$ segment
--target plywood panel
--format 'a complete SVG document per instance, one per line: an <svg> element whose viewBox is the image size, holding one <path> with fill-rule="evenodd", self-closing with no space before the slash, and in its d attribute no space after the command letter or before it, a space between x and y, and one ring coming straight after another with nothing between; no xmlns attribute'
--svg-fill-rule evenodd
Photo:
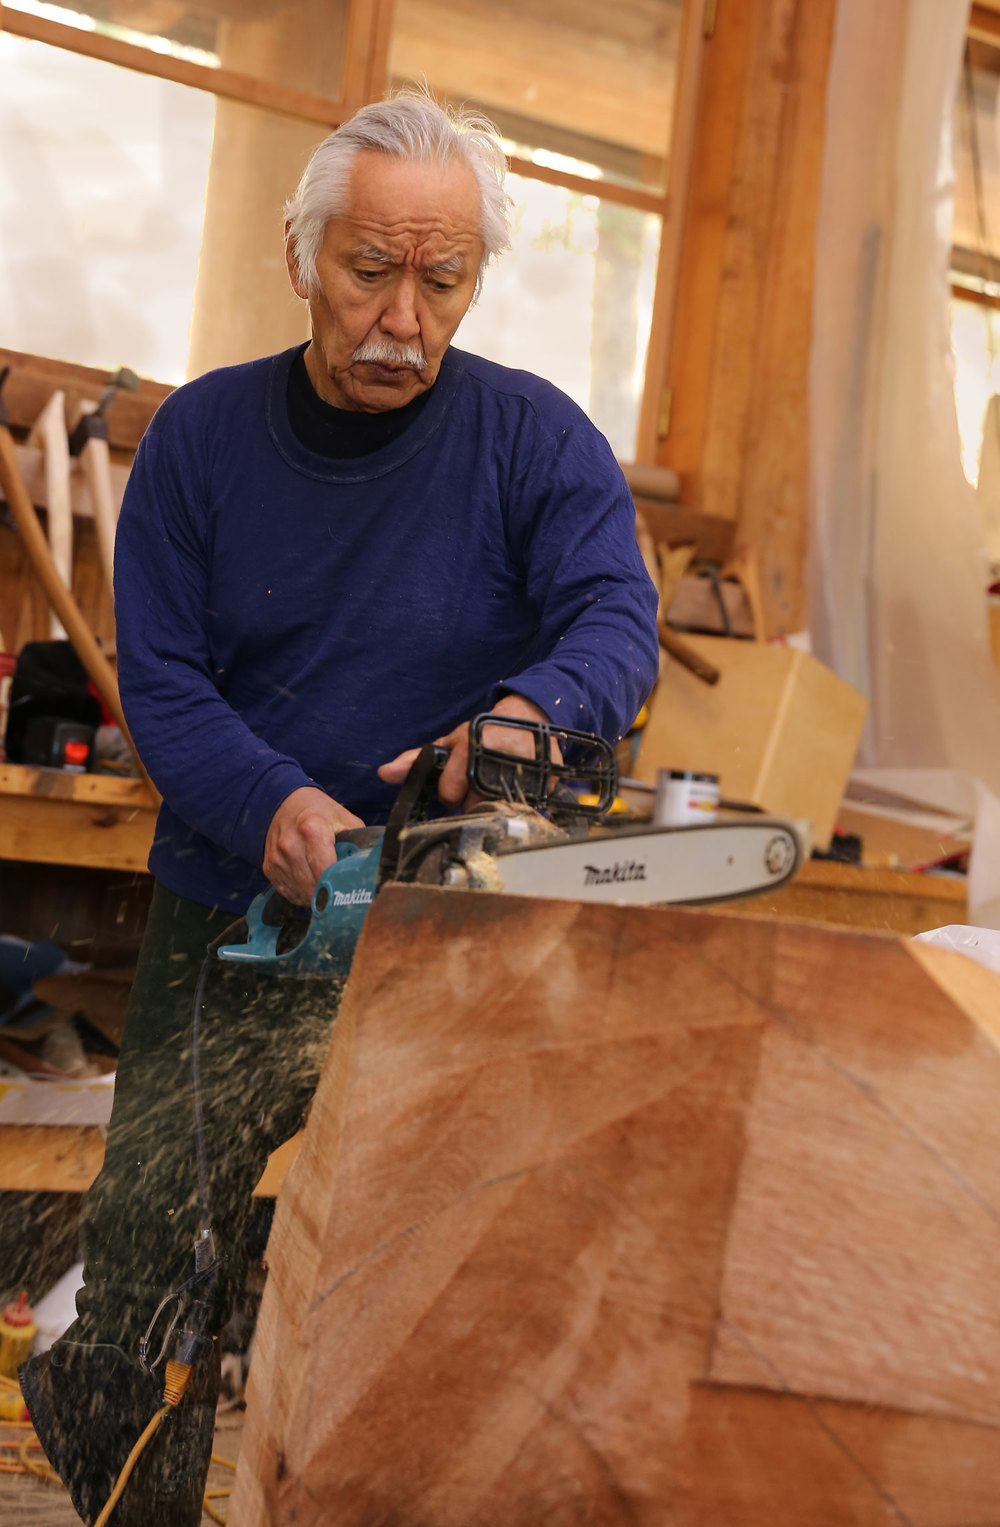
<svg viewBox="0 0 1000 1527"><path fill-rule="evenodd" d="M697 654L721 673L717 685L707 686L676 662L664 662L650 705L650 718L643 732L634 772L641 781L654 784L658 769L669 768L718 774L723 797L755 804L777 814L803 819L813 826L816 847L828 846L867 712L867 701L809 654L791 648L746 641L692 635L686 639Z"/></svg>

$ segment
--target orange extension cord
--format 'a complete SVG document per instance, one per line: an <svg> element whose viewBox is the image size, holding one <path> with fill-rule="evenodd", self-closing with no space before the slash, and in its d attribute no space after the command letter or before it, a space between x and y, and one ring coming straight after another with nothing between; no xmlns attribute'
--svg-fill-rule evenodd
<svg viewBox="0 0 1000 1527"><path fill-rule="evenodd" d="M62 1481L41 1452L41 1446L29 1421L5 1416L4 1412L17 1409L21 1391L15 1381L0 1375L0 1430L16 1430L24 1435L14 1440L0 1439L0 1474L33 1475L45 1481L62 1485ZM109 1499L95 1523L95 1527L105 1527L141 1454L169 1411L176 1407L185 1392L191 1371L186 1365L168 1361L165 1380L164 1405L153 1417L129 1454ZM229 1489L212 1489L205 1492L203 1508L213 1522L225 1527L225 1519L215 1508L212 1502L229 1496ZM235 1462L213 1452L210 1459L215 1464L235 1471Z"/></svg>

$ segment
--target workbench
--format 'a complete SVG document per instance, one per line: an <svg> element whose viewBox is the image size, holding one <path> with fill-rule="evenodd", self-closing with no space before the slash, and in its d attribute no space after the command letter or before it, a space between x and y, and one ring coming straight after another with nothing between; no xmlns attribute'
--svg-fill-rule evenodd
<svg viewBox="0 0 1000 1527"><path fill-rule="evenodd" d="M158 804L142 779L96 774L77 774L0 762L0 860L8 860L145 872Z"/></svg>

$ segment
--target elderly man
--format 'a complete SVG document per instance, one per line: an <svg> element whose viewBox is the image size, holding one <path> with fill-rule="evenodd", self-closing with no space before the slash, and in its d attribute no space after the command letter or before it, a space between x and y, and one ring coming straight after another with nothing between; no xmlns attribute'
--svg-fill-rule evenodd
<svg viewBox="0 0 1000 1527"><path fill-rule="evenodd" d="M411 93L365 108L318 148L287 211L286 244L292 287L310 306L311 341L281 355L211 373L177 390L159 410L138 451L122 512L115 567L122 697L137 746L164 799L149 861L156 887L127 1024L104 1169L85 1206L82 1229L87 1271L76 1323L49 1356L22 1369L23 1389L42 1442L87 1522L95 1520L136 1438L159 1404L163 1370L142 1371L136 1353L161 1300L191 1278L201 1199L207 1195L226 1279L213 1290L210 1329L219 1330L242 1275L241 1242L250 1193L268 1153L299 1126L314 1086L337 997L327 986L290 988L210 961L195 995L207 945L269 881L294 902L306 905L342 829L384 820L417 745L438 738L451 752L440 787L446 805L464 798L468 720L483 709L621 736L650 690L656 671L655 597L636 550L630 497L607 443L573 404L542 380L488 363L450 347L489 261L508 245L503 153L490 126ZM150 1442L111 1520L181 1527L197 1522L212 1433L218 1373L204 1361L184 1398ZM191 1119L192 1004L200 1010L205 1123L201 1193ZM149 1335L155 1358L174 1303Z"/></svg>

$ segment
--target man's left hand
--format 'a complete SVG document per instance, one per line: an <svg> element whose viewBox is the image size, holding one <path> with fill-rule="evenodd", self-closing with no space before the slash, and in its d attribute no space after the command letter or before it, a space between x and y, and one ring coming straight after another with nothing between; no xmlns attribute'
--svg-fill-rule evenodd
<svg viewBox="0 0 1000 1527"><path fill-rule="evenodd" d="M468 741L469 723L465 722L446 736L434 740L436 744L447 748L450 756L441 776L438 791L441 800L447 805L460 806L469 794L468 773ZM520 757L535 758L534 737L516 727L508 730L492 725L489 730L489 745ZM512 716L518 719L548 722L548 716L531 701L517 694L507 694L493 708L491 714ZM415 748L406 751L378 768L378 776L387 783L402 784L420 750Z"/></svg>

